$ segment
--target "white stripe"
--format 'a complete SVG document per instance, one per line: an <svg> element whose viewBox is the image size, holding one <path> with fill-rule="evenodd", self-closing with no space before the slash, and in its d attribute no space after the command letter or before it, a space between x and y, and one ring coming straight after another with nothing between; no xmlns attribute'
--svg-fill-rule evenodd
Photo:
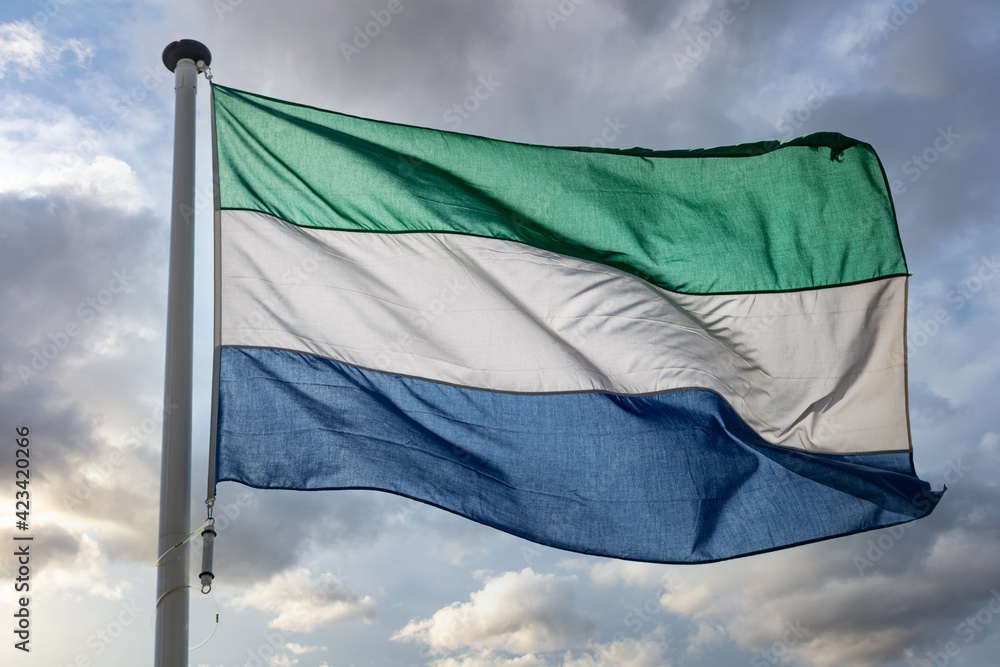
<svg viewBox="0 0 1000 667"><path fill-rule="evenodd" d="M221 224L221 345L281 348L309 353L366 368L469 387L509 392L543 393L597 391L624 394L641 394L700 387L720 394L766 441L788 447L834 454L909 450L903 348L905 277L823 290L770 294L692 296L667 292L613 268L506 241L447 234L374 234L302 229L261 213L223 210Z"/></svg>

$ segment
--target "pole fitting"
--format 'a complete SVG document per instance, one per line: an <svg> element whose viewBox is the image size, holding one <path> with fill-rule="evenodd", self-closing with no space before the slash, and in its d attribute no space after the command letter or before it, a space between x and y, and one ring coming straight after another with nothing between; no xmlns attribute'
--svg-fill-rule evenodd
<svg viewBox="0 0 1000 667"><path fill-rule="evenodd" d="M206 69L210 65L212 58L211 53L207 46L195 40L187 39L182 39L171 43L166 46L162 54L162 60L167 69L174 72L179 61L183 59L189 59L196 63L203 62Z"/></svg>

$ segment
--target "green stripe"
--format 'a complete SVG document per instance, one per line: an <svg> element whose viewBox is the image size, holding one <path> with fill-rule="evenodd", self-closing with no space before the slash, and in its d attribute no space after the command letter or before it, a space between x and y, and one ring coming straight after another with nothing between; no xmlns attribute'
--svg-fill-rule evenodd
<svg viewBox="0 0 1000 667"><path fill-rule="evenodd" d="M867 281L907 272L886 180L872 147L834 133L815 134L788 143L768 142L696 151L598 150L536 146L356 118L213 85L221 208L263 211L300 226L386 233L425 232L458 233L524 242L548 250L617 267L670 290L691 293L713 293L796 290Z"/></svg>

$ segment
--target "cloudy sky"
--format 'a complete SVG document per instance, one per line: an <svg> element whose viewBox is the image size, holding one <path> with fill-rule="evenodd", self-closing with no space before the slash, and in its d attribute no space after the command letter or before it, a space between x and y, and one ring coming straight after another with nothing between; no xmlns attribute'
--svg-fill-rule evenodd
<svg viewBox="0 0 1000 667"><path fill-rule="evenodd" d="M160 62L162 48L176 38L195 38L212 48L215 81L233 87L368 117L532 143L660 148L708 147L833 130L873 144L891 181L909 268L910 402L916 465L921 478L950 488L932 517L901 527L714 565L660 566L591 558L540 547L417 503L374 492L258 492L229 482L220 486L214 596L192 595L191 644L216 633L190 656L192 666L347 666L390 665L564 667L691 665L993 665L1000 648L1000 201L998 194L1000 6L995 0L868 0L816 4L783 0L497 0L315 0L279 3L262 0L8 0L0 6L0 536L0 663L46 666L151 664L174 79ZM207 82L201 80L199 99L193 522L203 517L211 359L211 177ZM31 654L14 650L14 448L18 427L31 429ZM474 110L455 112L479 88Z"/></svg>

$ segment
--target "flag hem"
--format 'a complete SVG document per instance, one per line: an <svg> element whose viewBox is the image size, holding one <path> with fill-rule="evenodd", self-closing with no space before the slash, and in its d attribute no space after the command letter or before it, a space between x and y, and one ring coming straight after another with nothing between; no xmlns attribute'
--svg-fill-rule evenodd
<svg viewBox="0 0 1000 667"><path fill-rule="evenodd" d="M221 219L222 215L218 159L218 143L216 133L216 110L214 98L214 86L210 86L211 112L210 117L211 123L213 173L213 271L214 275L213 298L213 351L212 374L212 396L210 412L210 424L207 489L206 503L215 503L217 481L216 477L218 446L218 419L221 352L221 293L222 289L221 232Z"/></svg>

